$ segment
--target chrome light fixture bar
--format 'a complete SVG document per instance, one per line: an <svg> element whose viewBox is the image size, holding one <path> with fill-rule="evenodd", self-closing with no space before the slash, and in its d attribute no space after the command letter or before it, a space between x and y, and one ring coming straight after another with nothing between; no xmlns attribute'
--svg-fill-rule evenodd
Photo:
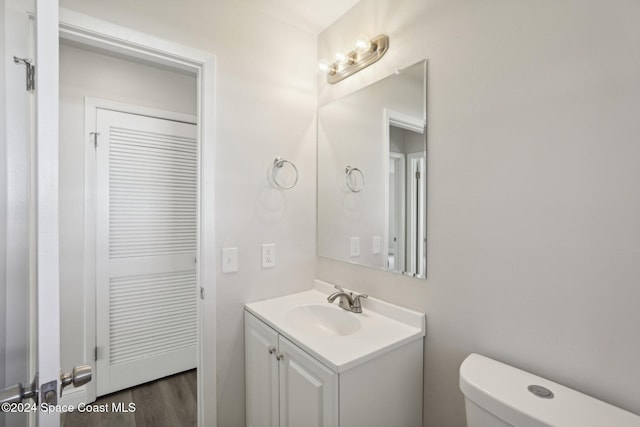
<svg viewBox="0 0 640 427"><path fill-rule="evenodd" d="M321 69L327 72L327 83L334 84L339 82L365 68L381 59L387 51L389 46L389 37L386 35L379 35L369 40L364 39L359 39L356 44L356 48L347 54L341 55L336 55L336 60L331 64L321 64Z"/></svg>

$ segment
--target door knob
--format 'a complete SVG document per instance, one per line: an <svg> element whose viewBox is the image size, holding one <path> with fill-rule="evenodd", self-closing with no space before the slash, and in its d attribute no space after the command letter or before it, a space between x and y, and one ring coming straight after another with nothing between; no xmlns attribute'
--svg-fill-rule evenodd
<svg viewBox="0 0 640 427"><path fill-rule="evenodd" d="M37 374L32 383L24 386L20 383L6 388L0 391L0 403L21 403L25 399L31 398L37 405L38 401L38 385Z"/></svg>
<svg viewBox="0 0 640 427"><path fill-rule="evenodd" d="M71 384L75 387L79 387L91 381L92 377L92 369L90 365L80 365L73 368L71 373L65 375L61 370L60 382L61 380L60 394L62 397L62 390L67 386Z"/></svg>

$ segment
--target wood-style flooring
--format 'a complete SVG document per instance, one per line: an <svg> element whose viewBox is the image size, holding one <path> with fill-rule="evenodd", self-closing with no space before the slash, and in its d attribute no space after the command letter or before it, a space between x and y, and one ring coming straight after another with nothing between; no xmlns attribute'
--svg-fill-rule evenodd
<svg viewBox="0 0 640 427"><path fill-rule="evenodd" d="M101 397L90 406L108 405L109 412L97 413L82 413L77 411L61 414L61 427L194 427L197 423L197 381L196 370L192 370ZM131 402L135 404L135 412L113 412L112 403L122 403L126 409Z"/></svg>

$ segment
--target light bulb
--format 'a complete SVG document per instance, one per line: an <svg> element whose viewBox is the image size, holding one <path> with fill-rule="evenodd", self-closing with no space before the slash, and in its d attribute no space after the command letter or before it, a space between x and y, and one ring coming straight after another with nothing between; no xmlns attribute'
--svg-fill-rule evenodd
<svg viewBox="0 0 640 427"><path fill-rule="evenodd" d="M331 75L335 74L336 72L336 68L335 64L328 63L330 62L326 60L321 60L318 65L319 69L324 73Z"/></svg>
<svg viewBox="0 0 640 427"><path fill-rule="evenodd" d="M335 56L336 63L338 69L343 69L348 66L354 63L354 56L356 56L352 53L347 54L341 53L337 53Z"/></svg>
<svg viewBox="0 0 640 427"><path fill-rule="evenodd" d="M319 61L319 65L318 63L319 70L325 73L328 73L331 67L328 61L323 59L324 60Z"/></svg>
<svg viewBox="0 0 640 427"><path fill-rule="evenodd" d="M356 39L355 48L356 52L357 52L361 54L370 51L372 46L370 41L368 37L363 35L361 35Z"/></svg>
<svg viewBox="0 0 640 427"><path fill-rule="evenodd" d="M340 63L344 63L347 62L347 56L343 53L336 53L335 57L336 61Z"/></svg>

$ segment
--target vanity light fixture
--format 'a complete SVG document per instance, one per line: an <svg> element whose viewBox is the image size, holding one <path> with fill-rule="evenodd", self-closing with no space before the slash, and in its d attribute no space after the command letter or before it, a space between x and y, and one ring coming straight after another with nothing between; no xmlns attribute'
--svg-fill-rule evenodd
<svg viewBox="0 0 640 427"><path fill-rule="evenodd" d="M334 62L330 63L324 60L319 62L319 69L327 74L327 83L334 84L350 76L376 62L387 52L389 45L389 37L385 35L380 35L370 39L363 37L359 37L355 44L355 49L346 54L338 53Z"/></svg>

